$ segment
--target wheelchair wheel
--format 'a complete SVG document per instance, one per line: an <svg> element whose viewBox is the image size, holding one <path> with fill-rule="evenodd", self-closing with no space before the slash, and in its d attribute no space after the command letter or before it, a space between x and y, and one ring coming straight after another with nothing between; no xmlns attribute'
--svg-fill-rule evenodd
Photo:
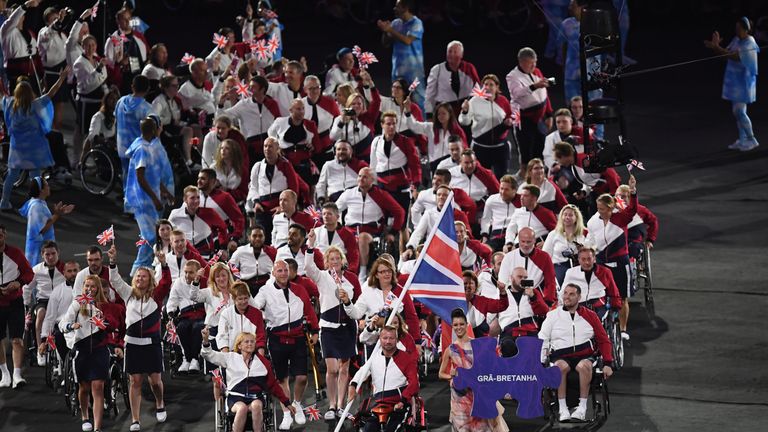
<svg viewBox="0 0 768 432"><path fill-rule="evenodd" d="M78 384L75 380L72 355L70 355L65 363L64 374L64 392L65 402L69 412L73 416L78 418L80 411L78 396ZM74 353L71 350L70 353Z"/></svg>
<svg viewBox="0 0 768 432"><path fill-rule="evenodd" d="M612 352L614 359L614 363L617 370L621 369L624 364L624 342L617 322L612 319L610 320L608 335L612 345Z"/></svg>
<svg viewBox="0 0 768 432"><path fill-rule="evenodd" d="M591 388L590 397L593 413L593 422L598 428L606 422L610 413L610 404L608 390L606 382L602 373L595 373L595 374Z"/></svg>
<svg viewBox="0 0 768 432"><path fill-rule="evenodd" d="M121 360L115 357L112 357L109 372L109 379L107 383L109 390L109 392L105 386L105 402L110 403L105 411L112 411L116 418L120 412L119 406L119 402L122 398L126 406L126 411L130 410L130 405L128 395L128 391L126 377L122 368Z"/></svg>
<svg viewBox="0 0 768 432"><path fill-rule="evenodd" d="M35 328L36 316L35 309L31 308L25 315L25 322L23 338L24 344L28 349L27 358L29 366L37 366L37 342L35 336L36 331Z"/></svg>
<svg viewBox="0 0 768 432"><path fill-rule="evenodd" d="M107 152L100 148L94 148L89 151L83 159L80 168L80 178L83 186L89 193L100 196L106 195L112 191L118 177L118 171L122 169L114 161Z"/></svg>
<svg viewBox="0 0 768 432"><path fill-rule="evenodd" d="M226 397L222 396L219 400L214 401L215 425L215 431L220 432L227 432L229 428L229 423L227 418Z"/></svg>
<svg viewBox="0 0 768 432"><path fill-rule="evenodd" d="M653 293L651 256L649 248L645 245L643 249L643 270L645 275L644 280L644 297L645 307L651 320L655 319L655 305Z"/></svg>
<svg viewBox="0 0 768 432"><path fill-rule="evenodd" d="M57 378L56 370L59 366L58 357L56 351L48 348L45 354L46 359L45 374L45 382L47 386L56 392Z"/></svg>

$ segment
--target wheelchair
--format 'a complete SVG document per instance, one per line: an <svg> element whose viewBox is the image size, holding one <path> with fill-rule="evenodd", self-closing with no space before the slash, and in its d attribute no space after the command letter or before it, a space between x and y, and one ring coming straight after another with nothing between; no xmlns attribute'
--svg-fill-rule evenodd
<svg viewBox="0 0 768 432"><path fill-rule="evenodd" d="M64 363L64 388L63 395L65 399L65 403L68 411L74 417L79 418L80 412L80 408L78 394L79 385L75 378L74 365L74 361L75 349L70 350Z"/></svg>
<svg viewBox="0 0 768 432"><path fill-rule="evenodd" d="M624 348L624 341L621 335L618 319L618 312L608 309L602 319L603 324L611 344L612 348L612 353L614 361L615 369L618 370L622 368L624 364L624 357L625 353Z"/></svg>
<svg viewBox="0 0 768 432"><path fill-rule="evenodd" d="M634 261L632 268L635 286L638 289L643 288L644 294L644 304L650 320L655 319L655 305L653 293L651 255L650 250L647 245L643 242L639 255Z"/></svg>
<svg viewBox="0 0 768 432"><path fill-rule="evenodd" d="M108 378L105 382L104 393L105 413L113 412L116 418L120 413L119 402L121 398L125 407L125 412L130 412L129 387L129 383L128 374L125 373L123 367L123 359L118 357L111 348L110 350L110 362Z"/></svg>
<svg viewBox="0 0 768 432"><path fill-rule="evenodd" d="M37 317L36 316L36 309L34 306L27 309L25 315L25 319L23 337L24 346L27 348L27 358L29 366L37 366L37 356L38 350L36 336L35 338L36 330L35 325Z"/></svg>
<svg viewBox="0 0 768 432"><path fill-rule="evenodd" d="M45 358L46 358L45 373L45 379L46 385L54 391L57 392L61 384L62 374L63 373L62 362L56 350L46 343Z"/></svg>
<svg viewBox="0 0 768 432"><path fill-rule="evenodd" d="M576 430L593 431L598 429L604 425L610 414L610 404L608 388L602 369L604 365L602 358L598 357L593 366L592 380L590 386L590 393L587 404L587 415L585 421L573 420L563 424L559 420L559 405L557 393L557 389L543 389L542 400L548 420L547 425L540 430ZM566 402L570 410L579 405L579 376L576 370L572 369L566 377L567 383Z"/></svg>
<svg viewBox="0 0 768 432"><path fill-rule="evenodd" d="M119 182L122 175L122 166L117 152L116 143L113 139L106 140L101 137L96 137L89 151L83 157L79 169L79 174L81 182L84 188L90 193L97 196L104 196L110 193Z"/></svg>
<svg viewBox="0 0 768 432"><path fill-rule="evenodd" d="M232 432L235 414L228 409L226 402L226 396L223 394L221 398L215 402L215 431L220 432ZM263 415L262 424L262 432L275 432L277 423L277 411L274 406L274 401L272 396L265 392L259 393L259 398L262 402L263 406L262 411ZM248 412L244 431L253 431L250 412Z"/></svg>
<svg viewBox="0 0 768 432"><path fill-rule="evenodd" d="M394 411L392 407L387 405L380 405L370 408L371 402L371 398L365 398L361 404L357 413L352 420L353 426L355 431L363 432L368 424L379 424L379 430L383 432L387 429L389 418ZM429 426L424 401L421 397L417 396L412 399L411 404L405 407L406 414L403 422L395 427L394 431L415 432L427 431Z"/></svg>

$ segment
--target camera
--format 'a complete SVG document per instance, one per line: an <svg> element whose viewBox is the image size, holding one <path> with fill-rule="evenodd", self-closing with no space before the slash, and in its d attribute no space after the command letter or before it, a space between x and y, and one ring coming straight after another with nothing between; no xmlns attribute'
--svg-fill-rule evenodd
<svg viewBox="0 0 768 432"><path fill-rule="evenodd" d="M549 82L549 86L555 86L556 84L556 78L554 77L549 77L551 78L547 78L548 84Z"/></svg>
<svg viewBox="0 0 768 432"><path fill-rule="evenodd" d="M355 117L357 114L355 110L351 108L344 108L342 111L342 115L344 115L350 117Z"/></svg>
<svg viewBox="0 0 768 432"><path fill-rule="evenodd" d="M570 258L574 257L574 253L571 249L567 249L562 251L562 257L571 259Z"/></svg>
<svg viewBox="0 0 768 432"><path fill-rule="evenodd" d="M531 279L525 279L521 280L521 287L526 288L532 288L534 285L534 281Z"/></svg>
<svg viewBox="0 0 768 432"><path fill-rule="evenodd" d="M382 318L387 318L391 312L391 309L385 307L377 313L378 316Z"/></svg>

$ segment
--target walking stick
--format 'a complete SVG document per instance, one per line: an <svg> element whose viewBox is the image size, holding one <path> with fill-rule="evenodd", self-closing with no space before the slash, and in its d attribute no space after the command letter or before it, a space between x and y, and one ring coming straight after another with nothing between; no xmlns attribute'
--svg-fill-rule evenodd
<svg viewBox="0 0 768 432"><path fill-rule="evenodd" d="M311 340L308 327L308 323L305 322L304 326L306 331L304 332L311 361L314 383L315 389L316 403L321 401L326 398L326 391L321 387L320 382L319 366L317 360L315 349L313 344L311 344Z"/></svg>

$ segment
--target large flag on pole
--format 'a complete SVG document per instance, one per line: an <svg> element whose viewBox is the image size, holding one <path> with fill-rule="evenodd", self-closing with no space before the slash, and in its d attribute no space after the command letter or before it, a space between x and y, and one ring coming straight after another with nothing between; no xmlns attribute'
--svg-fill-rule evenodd
<svg viewBox="0 0 768 432"><path fill-rule="evenodd" d="M452 205L453 193L451 193L439 216L438 221L428 236L421 254L418 258L405 288L410 293L412 298L419 301L441 317L444 322L450 323L451 311L459 307L467 312L467 304L465 294L459 253L454 222L454 214Z"/></svg>

